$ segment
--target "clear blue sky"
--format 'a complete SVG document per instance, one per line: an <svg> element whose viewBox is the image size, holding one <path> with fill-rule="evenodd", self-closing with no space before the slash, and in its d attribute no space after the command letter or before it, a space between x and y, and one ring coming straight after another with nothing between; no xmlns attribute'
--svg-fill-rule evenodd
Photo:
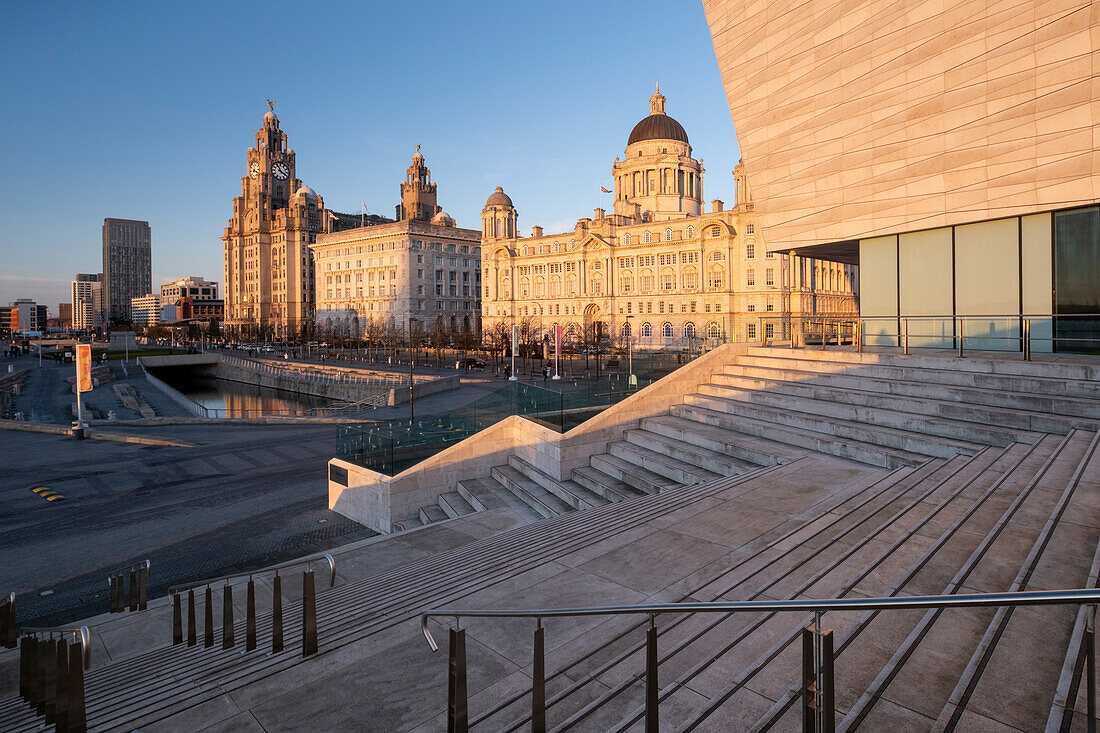
<svg viewBox="0 0 1100 733"><path fill-rule="evenodd" d="M646 115L655 80L668 99L666 110L686 127L697 158L705 160L705 197L731 200L738 148L700 1L573 2L551 3L495 2L339 3L15 3L6 5L0 36L0 56L4 67L0 193L0 303L31 296L56 311L75 272L100 272L103 217L146 219L153 229L153 285L188 273L222 281L222 233L245 171L245 154L271 97L297 159L297 175L338 211L355 212L363 200L371 211L392 217L400 181L418 142L438 184L440 204L464 227L479 228L479 212L495 185L502 185L518 207L522 232L534 225L562 231L610 200L598 188L611 186L610 165L623 151L631 127Z"/></svg>

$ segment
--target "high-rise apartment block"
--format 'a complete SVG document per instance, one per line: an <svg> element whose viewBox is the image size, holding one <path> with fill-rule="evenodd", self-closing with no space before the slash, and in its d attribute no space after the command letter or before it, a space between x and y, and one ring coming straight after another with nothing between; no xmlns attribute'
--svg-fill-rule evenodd
<svg viewBox="0 0 1100 733"><path fill-rule="evenodd" d="M102 228L102 249L104 305L109 319L115 322L129 321L131 317L130 306L131 298L147 294L151 289L151 230L147 221L106 218Z"/></svg>
<svg viewBox="0 0 1100 733"><path fill-rule="evenodd" d="M95 329L102 317L103 304L102 291L102 275L82 273L76 275L71 282L73 328L79 330L88 330Z"/></svg>

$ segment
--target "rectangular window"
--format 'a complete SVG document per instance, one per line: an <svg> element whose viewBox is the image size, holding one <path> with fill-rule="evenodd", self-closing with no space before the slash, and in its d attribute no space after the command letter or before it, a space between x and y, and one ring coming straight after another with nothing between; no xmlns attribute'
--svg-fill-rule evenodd
<svg viewBox="0 0 1100 733"><path fill-rule="evenodd" d="M1073 316L1055 319L1055 351L1094 351L1100 349L1100 318L1075 315L1100 313L1100 207L1092 207L1056 213L1054 221L1054 252L1055 316Z"/></svg>
<svg viewBox="0 0 1100 733"><path fill-rule="evenodd" d="M775 286L774 274L774 270L769 267L766 271L766 277L765 282L767 286Z"/></svg>
<svg viewBox="0 0 1100 733"><path fill-rule="evenodd" d="M756 338L756 324L747 324L747 338L751 340Z"/></svg>
<svg viewBox="0 0 1100 733"><path fill-rule="evenodd" d="M746 285L751 287L755 285L755 275L754 270L750 268L746 270Z"/></svg>
<svg viewBox="0 0 1100 733"><path fill-rule="evenodd" d="M755 258L755 244L747 244L746 247L746 258L751 259Z"/></svg>

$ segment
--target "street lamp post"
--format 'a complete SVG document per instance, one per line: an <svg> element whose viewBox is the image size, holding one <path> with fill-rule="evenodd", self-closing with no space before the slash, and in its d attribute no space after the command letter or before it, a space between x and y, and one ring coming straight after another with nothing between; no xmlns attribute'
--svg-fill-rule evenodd
<svg viewBox="0 0 1100 733"><path fill-rule="evenodd" d="M628 355L628 371L629 375L628 382L628 386L633 387L637 387L637 379L632 368L632 349L633 331L631 321L634 317L631 315L626 315L627 327Z"/></svg>

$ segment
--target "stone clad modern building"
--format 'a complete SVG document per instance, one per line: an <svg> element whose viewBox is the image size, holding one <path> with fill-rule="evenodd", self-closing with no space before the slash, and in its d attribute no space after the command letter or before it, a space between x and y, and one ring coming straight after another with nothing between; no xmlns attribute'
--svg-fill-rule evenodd
<svg viewBox="0 0 1100 733"><path fill-rule="evenodd" d="M1088 0L1017 3L991 0L962 3L914 2L811 0L780 12L772 2L703 1L748 176L767 206L758 215L767 249L859 265L861 284L860 310L871 344L898 344L907 330L911 345L985 348L1020 349L1026 327L1034 351L1094 349L1100 346L1100 311L1100 88L1095 81L1100 62L1100 11Z"/></svg>
<svg viewBox="0 0 1100 733"><path fill-rule="evenodd" d="M151 290L151 230L147 221L105 218L102 228L102 271L103 305L110 320L116 322L125 322L131 319L130 303L132 298L146 294Z"/></svg>
<svg viewBox="0 0 1100 733"><path fill-rule="evenodd" d="M317 325L352 338L379 335L395 330L428 336L439 330L450 335L467 334L475 338L480 332L480 234L477 230L461 229L437 203L437 188L418 148L401 186L401 203L396 206L397 221L318 235L312 249L317 271Z"/></svg>
<svg viewBox="0 0 1100 733"><path fill-rule="evenodd" d="M561 325L568 339L587 341L607 337L620 343L631 331L635 346L691 348L706 338L716 341L779 337L785 320L808 314L852 314L856 309L853 266L767 253L756 233L757 206L741 165L735 170L736 204L729 210L717 199L706 212L703 201L703 165L695 159L685 129L665 111L665 97L658 91L650 98L650 112L631 131L623 159L613 162L614 213L596 208L593 217L580 219L572 232L546 234L536 225L530 237L518 236L518 211L500 186L490 195L483 210L484 325L487 332L522 324L535 340Z"/></svg>

